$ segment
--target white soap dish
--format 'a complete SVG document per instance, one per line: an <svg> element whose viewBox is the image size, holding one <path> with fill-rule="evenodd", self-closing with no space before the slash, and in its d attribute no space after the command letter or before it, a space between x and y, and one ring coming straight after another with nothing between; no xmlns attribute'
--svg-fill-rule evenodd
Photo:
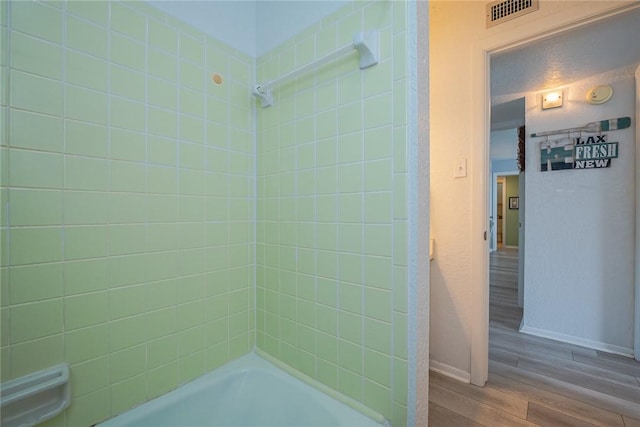
<svg viewBox="0 0 640 427"><path fill-rule="evenodd" d="M30 427L54 417L68 407L70 402L70 395L69 368L67 364L62 364L51 368L37 372L3 383L0 388L0 411L1 415L0 424L4 427Z"/></svg>

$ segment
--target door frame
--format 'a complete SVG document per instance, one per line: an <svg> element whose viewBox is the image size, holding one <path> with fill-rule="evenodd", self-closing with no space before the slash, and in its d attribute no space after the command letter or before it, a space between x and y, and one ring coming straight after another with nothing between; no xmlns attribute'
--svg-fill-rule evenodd
<svg viewBox="0 0 640 427"><path fill-rule="evenodd" d="M498 177L505 176L512 176L521 174L516 170L515 171L493 172L492 175L492 183L490 203L491 203L490 210L493 214L494 221L496 225L492 228L491 235L493 251L497 250L497 212L494 212L497 202L497 181ZM505 223L503 218L503 237L505 234ZM505 201L503 200L503 210L506 205L504 203ZM503 193L503 198L507 197Z"/></svg>
<svg viewBox="0 0 640 427"><path fill-rule="evenodd" d="M490 169L489 149L490 139L490 108L491 102L490 79L490 55L505 52L561 33L609 18L639 7L640 2L621 3L617 2L610 4L604 2L596 5L591 9L585 9L585 13L576 13L575 9L566 9L562 10L508 31L498 32L473 42L470 51L472 66L469 71L471 88L472 110L470 126L473 134L480 135L485 142L472 146L472 164L480 165L472 175L472 216L471 227L472 235L476 237L471 246L471 280L479 285L472 288L470 315L471 333L470 375L472 385L484 386L488 378L489 313L489 271L488 264L489 244L486 234L489 227L489 210L487 198ZM636 258L636 273L638 270L638 258ZM638 289L638 281L636 277L636 289Z"/></svg>

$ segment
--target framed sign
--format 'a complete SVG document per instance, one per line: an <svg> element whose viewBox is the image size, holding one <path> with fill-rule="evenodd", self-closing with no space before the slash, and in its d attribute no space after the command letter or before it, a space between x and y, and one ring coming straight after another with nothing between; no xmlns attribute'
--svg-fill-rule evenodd
<svg viewBox="0 0 640 427"><path fill-rule="evenodd" d="M519 197L509 197L509 209L519 209Z"/></svg>

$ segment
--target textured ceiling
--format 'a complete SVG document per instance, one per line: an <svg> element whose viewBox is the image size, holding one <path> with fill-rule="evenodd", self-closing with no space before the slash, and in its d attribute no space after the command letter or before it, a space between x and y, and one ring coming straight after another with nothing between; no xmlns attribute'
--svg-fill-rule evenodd
<svg viewBox="0 0 640 427"><path fill-rule="evenodd" d="M636 9L618 16L584 26L548 39L533 43L517 50L502 54L496 54L491 57L491 90L492 98L512 94L542 90L562 85L608 71L640 63L640 9Z"/></svg>

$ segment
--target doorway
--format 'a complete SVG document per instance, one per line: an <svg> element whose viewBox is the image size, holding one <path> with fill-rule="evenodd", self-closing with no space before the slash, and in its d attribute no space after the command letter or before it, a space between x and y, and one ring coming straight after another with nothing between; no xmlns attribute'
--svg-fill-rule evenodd
<svg viewBox="0 0 640 427"><path fill-rule="evenodd" d="M488 48L485 52L487 56L487 61L489 61L494 52L503 51L513 46L522 44L525 45L533 45L534 41L527 42L525 41L521 41L517 43L510 46L503 46L498 49L494 49L492 53ZM472 378L481 378L481 374L475 373L474 375L473 368L474 366L478 367L484 365L484 363L480 363L472 362ZM607 15L609 16L604 16L592 19L589 23L594 23L600 20L610 17L612 15ZM547 34L543 33L535 35L534 39L541 38L551 34L552 32ZM576 23L575 26L580 26L585 25L582 23L580 24ZM638 288L637 281L636 282L636 289ZM638 345L636 341L636 350ZM497 247L497 241L495 247ZM480 353L475 352L479 355Z"/></svg>

